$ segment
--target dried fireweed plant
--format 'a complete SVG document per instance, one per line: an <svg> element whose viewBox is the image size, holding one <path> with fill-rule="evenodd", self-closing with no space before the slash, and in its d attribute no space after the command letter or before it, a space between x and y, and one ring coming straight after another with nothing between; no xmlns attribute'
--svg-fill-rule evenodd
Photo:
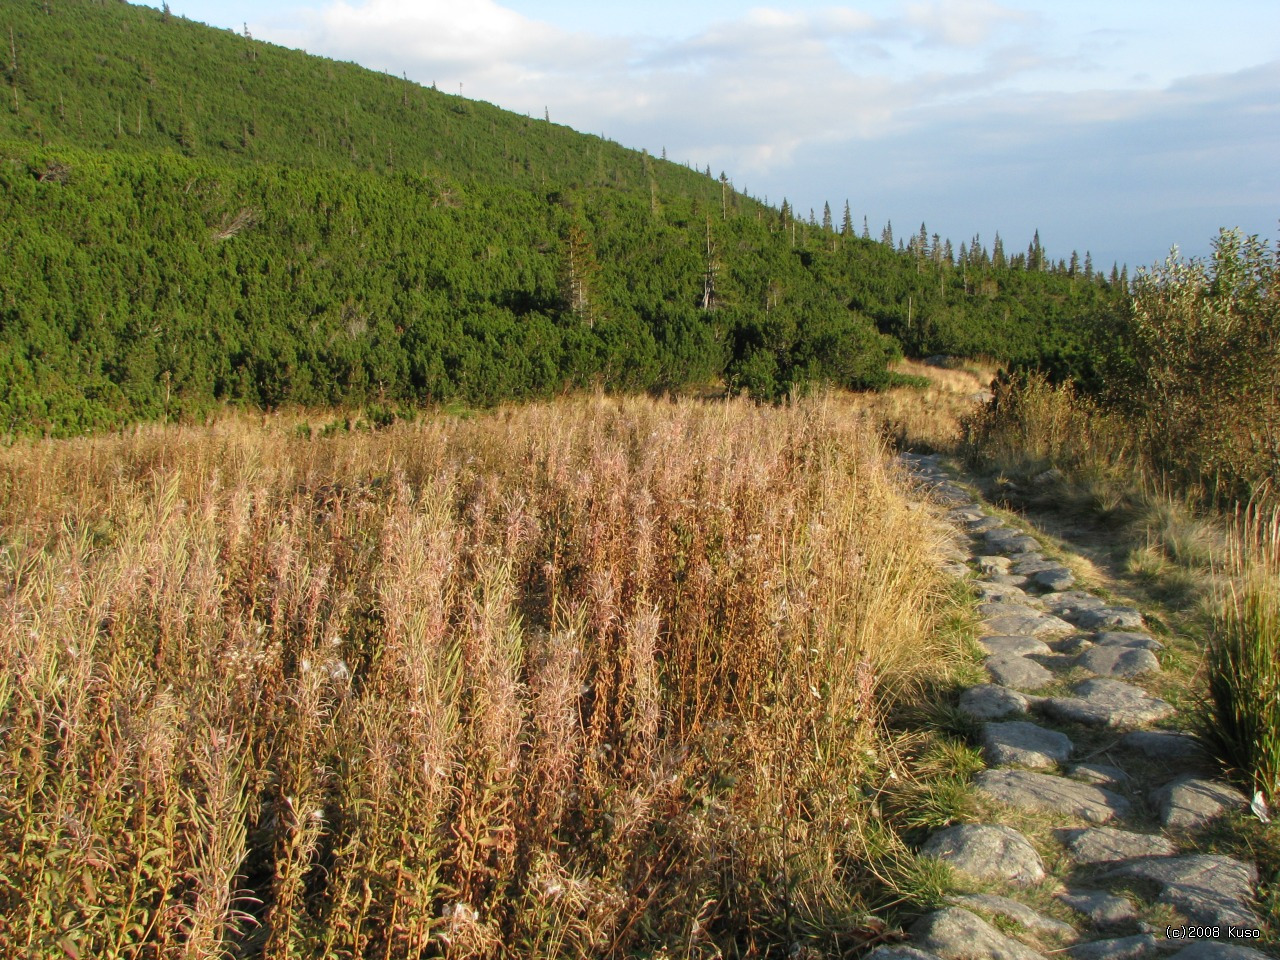
<svg viewBox="0 0 1280 960"><path fill-rule="evenodd" d="M127 435L15 445L0 452L0 829L0 955L105 958L745 955L805 941L837 947L876 884L867 843L870 797L888 771L882 717L956 656L936 629L947 602L930 536L904 499L878 436L836 395L784 407L592 398L314 439L279 423L231 419L206 427L143 428Z"/></svg>

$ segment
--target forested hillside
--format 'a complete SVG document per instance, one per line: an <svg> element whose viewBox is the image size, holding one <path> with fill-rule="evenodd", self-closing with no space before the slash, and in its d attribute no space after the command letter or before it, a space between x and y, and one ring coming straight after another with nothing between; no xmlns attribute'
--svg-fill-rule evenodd
<svg viewBox="0 0 1280 960"><path fill-rule="evenodd" d="M1075 263L1054 268L1035 244L1024 258L988 252L976 238L957 252L924 229L907 244L857 235L850 222L797 218L734 191L730 182L601 139L395 78L195 24L150 8L82 0L14 0L0 14L7 90L0 116L0 432L65 434L143 419L197 415L214 404L491 402L595 384L618 390L669 389L718 382L769 400L816 379L862 388L886 382L886 363L898 353L986 353L1000 360L1088 373L1090 327L1113 310L1122 287Z"/></svg>

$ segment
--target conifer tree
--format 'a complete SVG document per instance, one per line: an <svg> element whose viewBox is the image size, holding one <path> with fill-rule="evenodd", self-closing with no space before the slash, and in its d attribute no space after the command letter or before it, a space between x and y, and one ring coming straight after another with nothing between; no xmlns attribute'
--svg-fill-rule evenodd
<svg viewBox="0 0 1280 960"><path fill-rule="evenodd" d="M833 230L832 216L829 202L824 201L824 205L822 219L822 227L825 232L829 233Z"/></svg>
<svg viewBox="0 0 1280 960"><path fill-rule="evenodd" d="M853 235L853 226L850 208L847 198L844 205L841 233L842 236L849 237Z"/></svg>

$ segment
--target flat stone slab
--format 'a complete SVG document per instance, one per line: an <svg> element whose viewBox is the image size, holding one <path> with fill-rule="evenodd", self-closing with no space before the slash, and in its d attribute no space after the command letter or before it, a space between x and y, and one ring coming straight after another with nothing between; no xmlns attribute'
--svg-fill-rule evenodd
<svg viewBox="0 0 1280 960"><path fill-rule="evenodd" d="M1193 923L1200 924L1257 928L1261 923L1250 907L1257 878L1256 867L1225 856L1206 854L1193 854L1188 856L1136 860L1122 863L1105 875L1105 879L1122 878L1140 879L1160 884L1163 888L1158 900L1173 907Z"/></svg>
<svg viewBox="0 0 1280 960"><path fill-rule="evenodd" d="M1126 798L1102 788L1055 776L1020 770L989 770L977 773L973 782L979 790L999 802L1018 807L1071 815L1093 823L1105 823L1117 816L1124 816L1129 811L1130 803Z"/></svg>
<svg viewBox="0 0 1280 960"><path fill-rule="evenodd" d="M1052 768L1068 759L1074 748L1072 741L1065 735L1025 721L990 722L983 726L982 745L988 762L994 766L1018 765L1035 768Z"/></svg>
<svg viewBox="0 0 1280 960"><path fill-rule="evenodd" d="M1041 665L1023 656L998 655L987 657L984 664L990 676L999 684L1019 689L1034 690L1051 684L1055 679L1054 674Z"/></svg>
<svg viewBox="0 0 1280 960"><path fill-rule="evenodd" d="M1032 578L1035 583L1047 589L1054 591L1066 590L1075 584L1075 575L1065 567L1060 568L1045 570L1035 574Z"/></svg>
<svg viewBox="0 0 1280 960"><path fill-rule="evenodd" d="M989 655L998 656L1009 656L1048 655L1052 652L1049 646L1042 641L1031 636L1019 636L987 635L979 638L978 643Z"/></svg>
<svg viewBox="0 0 1280 960"><path fill-rule="evenodd" d="M1257 950L1232 943L1224 943L1208 940L1200 940L1171 955L1168 960L1272 960L1269 956Z"/></svg>
<svg viewBox="0 0 1280 960"><path fill-rule="evenodd" d="M1147 673L1160 672L1159 662L1150 650L1136 647L1099 645L1091 648L1079 656L1075 665L1099 676L1118 678L1131 678Z"/></svg>
<svg viewBox="0 0 1280 960"><path fill-rule="evenodd" d="M1058 561L1046 559L1042 557L1034 558L1024 557L1013 563L1012 570L1019 574L1033 576L1043 572L1056 571L1068 571L1067 567Z"/></svg>
<svg viewBox="0 0 1280 960"><path fill-rule="evenodd" d="M966 564L957 562L942 564L940 569L945 573L957 580L962 580L968 577L971 572L969 568Z"/></svg>
<svg viewBox="0 0 1280 960"><path fill-rule="evenodd" d="M1095 637L1095 643L1101 646L1138 647L1153 651L1163 650L1164 645L1146 633L1134 632L1100 631Z"/></svg>
<svg viewBox="0 0 1280 960"><path fill-rule="evenodd" d="M1067 775L1074 779L1104 787L1117 787L1124 786L1130 779L1127 772L1117 767L1105 764L1089 763L1079 763L1070 766L1067 770Z"/></svg>
<svg viewBox="0 0 1280 960"><path fill-rule="evenodd" d="M1028 577L1012 574L991 574L988 578L992 583L999 584L1022 587L1026 585L1028 581Z"/></svg>
<svg viewBox="0 0 1280 960"><path fill-rule="evenodd" d="M1073 860L1081 864L1095 864L1121 862L1137 858L1162 857L1171 857L1178 851L1172 842L1159 835L1134 833L1111 828L1058 829L1055 834Z"/></svg>
<svg viewBox="0 0 1280 960"><path fill-rule="evenodd" d="M1009 574L1012 561L1006 557L995 555L984 555L976 558L976 562L978 569L987 574Z"/></svg>
<svg viewBox="0 0 1280 960"><path fill-rule="evenodd" d="M1004 522L997 517L993 516L985 516L969 521L965 525L968 531L973 534L985 534L1005 527Z"/></svg>
<svg viewBox="0 0 1280 960"><path fill-rule="evenodd" d="M979 581L974 583L974 589L982 603L1017 603L1032 606L1032 599L1020 586L997 583L989 581Z"/></svg>
<svg viewBox="0 0 1280 960"><path fill-rule="evenodd" d="M942 482L928 488L928 496L934 501L945 505L954 506L968 505L973 499L972 494L956 484L948 482Z"/></svg>
<svg viewBox="0 0 1280 960"><path fill-rule="evenodd" d="M1025 715L1029 708L1027 698L1019 692L999 684L983 684L966 689L960 696L958 707L959 711L977 720L995 720L1010 716Z"/></svg>
<svg viewBox="0 0 1280 960"><path fill-rule="evenodd" d="M980 603L977 608L979 615L985 619L1003 616L1027 616L1036 617L1041 616L1041 611L1036 607L1024 602L1027 598L1025 596L1016 600L999 600Z"/></svg>
<svg viewBox="0 0 1280 960"><path fill-rule="evenodd" d="M993 926L972 913L959 907L950 906L926 915L912 926L910 932L919 949L931 952L946 960L1044 960L1041 954L1003 934Z"/></svg>
<svg viewBox="0 0 1280 960"><path fill-rule="evenodd" d="M1154 952L1157 944L1156 938L1150 934L1140 934L1134 936L1096 941L1076 945L1065 950L1065 954L1075 960L1138 960Z"/></svg>
<svg viewBox="0 0 1280 960"><path fill-rule="evenodd" d="M1130 732L1121 738L1120 745L1154 759L1177 760L1205 760L1207 756L1201 743L1194 737L1185 733L1143 730Z"/></svg>
<svg viewBox="0 0 1280 960"><path fill-rule="evenodd" d="M1137 911L1132 902L1126 898L1099 890L1083 890L1077 889L1058 894L1057 899L1072 909L1088 918L1095 927L1102 928L1124 924L1136 919Z"/></svg>
<svg viewBox="0 0 1280 960"><path fill-rule="evenodd" d="M973 503L956 507L947 511L946 515L948 519L959 522L980 520L986 516L977 504Z"/></svg>
<svg viewBox="0 0 1280 960"><path fill-rule="evenodd" d="M984 617L983 626L990 634L1007 635L1050 636L1069 633L1074 629L1070 624L1055 616L1044 614L1029 608L1027 613L1005 613Z"/></svg>
<svg viewBox="0 0 1280 960"><path fill-rule="evenodd" d="M1015 900L1001 896L989 894L974 894L954 897L949 901L971 911L980 911L990 915L1012 920L1034 934L1055 937L1065 940L1073 940L1077 938L1077 933L1073 927L1061 921L1044 916L1033 909Z"/></svg>
<svg viewBox="0 0 1280 960"><path fill-rule="evenodd" d="M1149 796L1149 802L1158 809L1161 823L1166 827L1191 828L1204 824L1230 810L1244 808L1248 803L1247 798L1238 790L1224 783L1188 776L1184 776L1152 791Z"/></svg>
<svg viewBox="0 0 1280 960"><path fill-rule="evenodd" d="M944 861L960 872L981 880L1006 882L1021 886L1031 885L1044 879L1045 871L1041 858L1029 841L1021 834L1007 826L965 824L947 828L934 833L920 850L920 855Z"/></svg>
<svg viewBox="0 0 1280 960"><path fill-rule="evenodd" d="M1066 617L1067 615L1087 610L1095 610L1104 608L1106 604L1102 599L1083 591L1060 591L1043 595L1041 599L1047 609L1059 616Z"/></svg>
<svg viewBox="0 0 1280 960"><path fill-rule="evenodd" d="M1173 713L1174 708L1164 700L1152 696L1141 688L1110 678L1096 678L1083 681L1074 688L1072 697L1053 697L1044 699L1037 704L1038 708L1055 719L1087 725L1118 728L1142 726L1162 719Z"/></svg>
<svg viewBox="0 0 1280 960"><path fill-rule="evenodd" d="M898 945L894 946L882 945L866 956L863 960L942 960L937 955L904 945Z"/></svg>
<svg viewBox="0 0 1280 960"><path fill-rule="evenodd" d="M1088 630L1140 630L1144 625L1144 620L1137 608L1105 606L1101 608L1075 611L1069 615L1063 614L1064 618L1070 620L1083 629Z"/></svg>

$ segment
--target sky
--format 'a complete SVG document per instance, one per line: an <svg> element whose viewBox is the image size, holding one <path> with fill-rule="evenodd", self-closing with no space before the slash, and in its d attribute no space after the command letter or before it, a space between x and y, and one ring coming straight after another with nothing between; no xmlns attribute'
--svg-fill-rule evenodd
<svg viewBox="0 0 1280 960"><path fill-rule="evenodd" d="M559 0L169 0L172 13L313 53L350 61L553 121L728 177L736 187L778 205L784 196L801 215L829 203L838 221L847 200L859 229L865 216L875 237L890 220L897 236L918 232L921 225L958 245L978 234L988 246L998 231L1008 251L1024 250L1036 230L1052 259L1089 252L1100 269L1119 261L1135 269L1162 261L1176 244L1185 256L1204 256L1222 226L1280 239L1280 6L1275 0L884 0L845 3L742 3L731 0L655 0L628 4Z"/></svg>

